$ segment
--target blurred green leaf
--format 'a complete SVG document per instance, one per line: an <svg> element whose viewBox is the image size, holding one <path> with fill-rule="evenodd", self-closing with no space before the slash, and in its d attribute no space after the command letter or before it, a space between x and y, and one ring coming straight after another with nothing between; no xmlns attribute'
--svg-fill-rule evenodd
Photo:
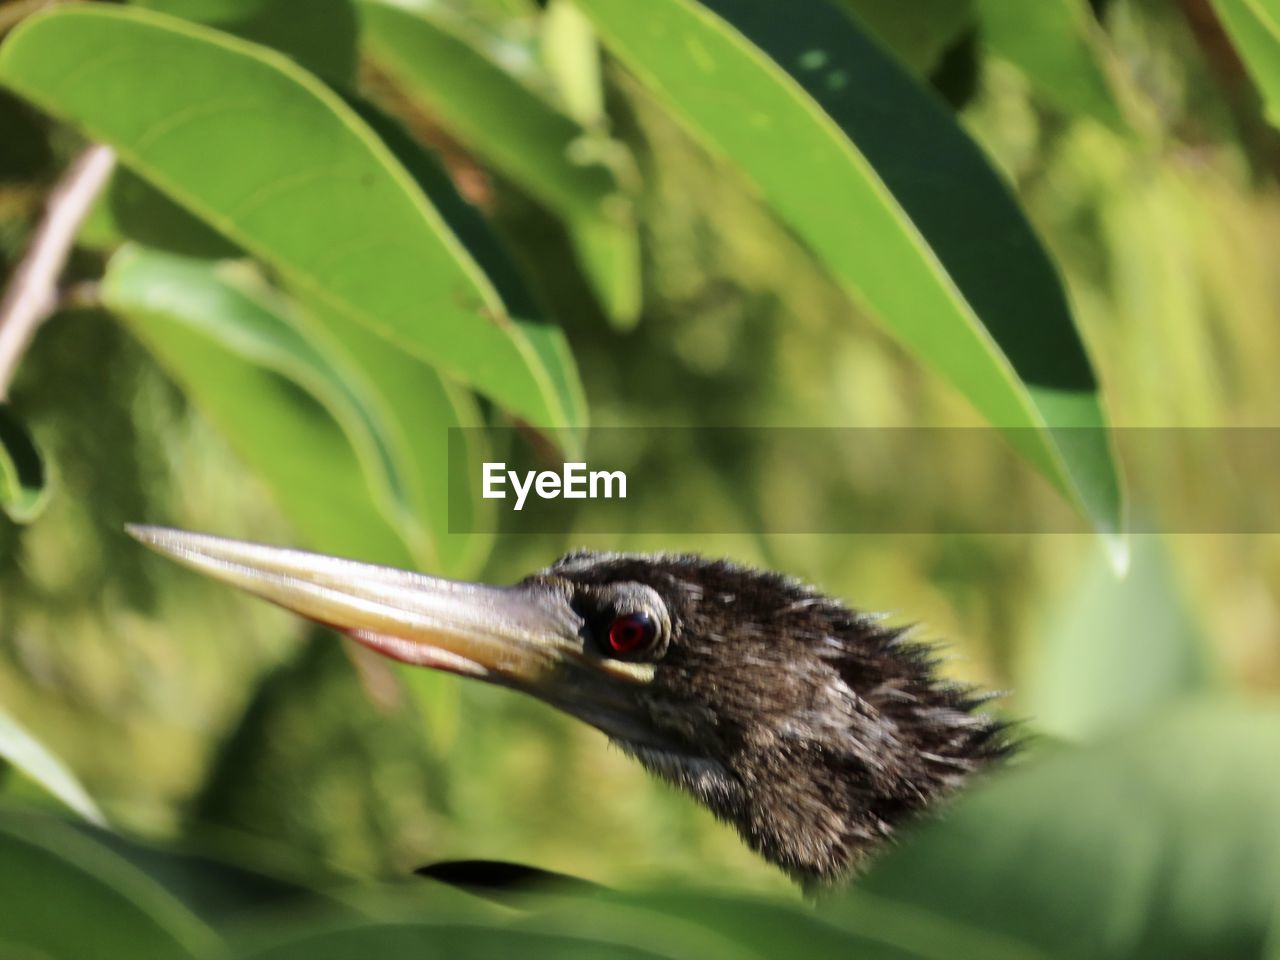
<svg viewBox="0 0 1280 960"><path fill-rule="evenodd" d="M144 246L192 257L220 259L243 256L242 252L207 224L179 205L128 169L118 167L93 213L78 237L78 243L110 252L129 239Z"/></svg>
<svg viewBox="0 0 1280 960"><path fill-rule="evenodd" d="M370 408L358 398L332 363L282 317L231 280L234 270L127 246L112 258L102 285L103 302L120 317L186 391L196 406L220 429L232 449L265 481L281 508L313 548L399 566L413 566L413 556L391 519L404 495L405 481Z"/></svg>
<svg viewBox="0 0 1280 960"><path fill-rule="evenodd" d="M991 51L1017 66L1027 77L1038 94L1070 115L1081 114L1090 116L1118 133L1125 134L1131 131L1101 63L1100 34L1086 0L1041 0L1032 4L1021 0L978 0L983 40Z"/></svg>
<svg viewBox="0 0 1280 960"><path fill-rule="evenodd" d="M89 822L102 825L105 821L94 802L72 772L38 740L12 717L0 709L0 757Z"/></svg>
<svg viewBox="0 0 1280 960"><path fill-rule="evenodd" d="M872 909L859 912L855 920L837 925L818 915L808 906L690 889L670 892L606 894L601 900L651 912L653 925L693 924L736 943L755 957L800 957L810 960L842 960L849 957L867 960L1035 960L1039 953L1010 942L1007 938L965 928L894 903L876 903Z"/></svg>
<svg viewBox="0 0 1280 960"><path fill-rule="evenodd" d="M497 292L386 149L348 107L309 74L252 43L149 12L93 5L61 8L28 19L8 37L0 53L0 81L93 137L113 144L127 165L278 271L296 287L489 396L536 427L574 425L564 386L578 383L566 351L544 352L531 341L562 343L558 329L511 319Z"/></svg>
<svg viewBox="0 0 1280 960"><path fill-rule="evenodd" d="M1267 116L1272 125L1280 128L1280 2L1276 0L1210 0L1214 8L1235 45L1251 76L1261 92Z"/></svg>
<svg viewBox="0 0 1280 960"><path fill-rule="evenodd" d="M616 222L607 218L583 217L569 220L565 225L580 264L591 283L595 295L615 328L624 330L633 328L639 320L643 305L643 285L641 273L641 243L635 224Z"/></svg>
<svg viewBox="0 0 1280 960"><path fill-rule="evenodd" d="M250 849L279 849L306 865L311 882L356 877L410 877L414 867L433 856L432 846L443 842L433 829L442 801L442 779L436 774L424 725L412 703L396 695L372 698L352 667L343 642L331 632L315 628L293 658L269 674L255 691L242 717L220 747L186 815L188 832L216 850L227 836L244 838Z"/></svg>
<svg viewBox="0 0 1280 960"><path fill-rule="evenodd" d="M443 4L408 9L389 0L359 0L363 44L376 63L391 74L410 97L493 164L547 206L558 211L600 216L607 198L618 190L615 177L598 156L575 159L572 144L587 137L588 131L556 107L530 84L537 68L534 50L496 35L479 33L476 27Z"/></svg>
<svg viewBox="0 0 1280 960"><path fill-rule="evenodd" d="M206 954L217 942L212 932L158 884L96 841L48 818L4 814L0 816L0 882L5 906L0 911L0 951L4 956L46 958L53 960L118 960L123 957L172 960Z"/></svg>
<svg viewBox="0 0 1280 960"><path fill-rule="evenodd" d="M341 86L354 82L358 57L357 44L358 31L356 15L351 0L129 0L133 5L204 24L282 52L310 71Z"/></svg>
<svg viewBox="0 0 1280 960"><path fill-rule="evenodd" d="M293 940L245 955L246 960L347 960L354 957L376 957L380 960L421 960L434 957L462 960L491 960L496 957L516 956L538 960L642 960L696 956L714 960L756 957L751 953L723 952L714 954L679 952L636 946L608 937L507 930L497 926L490 927L443 923L389 923L306 933Z"/></svg>
<svg viewBox="0 0 1280 960"><path fill-rule="evenodd" d="M348 101L380 138L431 201L449 228L468 250L509 310L516 315L536 321L523 325L523 331L531 348L543 361L551 380L552 386L567 413L569 424L587 423L586 400L567 341L558 327L545 322L541 307L502 240L477 208L463 199L439 163L408 135L402 126L368 102L352 97ZM566 449L581 442L581 432L570 428L556 434Z"/></svg>
<svg viewBox="0 0 1280 960"><path fill-rule="evenodd" d="M301 866L291 862L279 873L237 862L233 857L243 851L222 836L214 856L179 845L167 846L89 828L80 828L80 833L143 872L202 921L221 934L240 924L251 925L265 914L275 915L294 908L313 910L324 907L327 915L337 912L337 906L326 893L311 888L293 879L285 879L282 873L301 874ZM32 821L38 830L49 829L46 822ZM55 823L50 829L64 829Z"/></svg>
<svg viewBox="0 0 1280 960"><path fill-rule="evenodd" d="M342 384L354 394L393 463L401 485L393 505L393 521L409 546L419 568L457 577L472 575L487 556L495 517L491 503L477 498L468 464L484 459L482 431L476 430L483 422L474 399L413 357L317 303L303 303L295 320L335 359ZM467 447L461 462L450 456L449 431L458 428ZM452 495L455 510L467 518L466 533L449 533L449 504Z"/></svg>
<svg viewBox="0 0 1280 960"><path fill-rule="evenodd" d="M1036 632L1040 644L1029 654L1033 666L1025 682L1020 685L1037 730L1064 738L1083 738L1121 727L1177 697L1210 689L1213 679L1204 641L1160 537L1137 537L1128 575L1117 579L1104 557L1096 556L1078 583L1073 584Z"/></svg>
<svg viewBox="0 0 1280 960"><path fill-rule="evenodd" d="M549 0L539 23L539 58L557 92L567 114L584 127L593 128L607 121L600 51L593 26L571 0Z"/></svg>
<svg viewBox="0 0 1280 960"><path fill-rule="evenodd" d="M437 4L408 8L388 0L360 0L363 43L375 63L394 79L402 92L492 166L564 220L577 247L580 262L610 316L625 325L635 321L640 308L639 249L630 201L622 195L616 170L623 148L600 131L590 130L559 109L550 98L551 77L539 73L534 49L480 29L446 6Z"/></svg>
<svg viewBox="0 0 1280 960"><path fill-rule="evenodd" d="M974 0L915 0L906 4L900 0L843 0L865 26L907 66L920 76L931 72L945 52L975 21Z"/></svg>
<svg viewBox="0 0 1280 960"><path fill-rule="evenodd" d="M1280 710L1275 704L1203 703L1172 709L1105 743L1057 751L1009 771L961 796L941 817L921 826L878 860L854 890L868 892L978 930L1000 933L1037 947L1055 958L1242 958L1262 957L1280 927L1280 834L1270 828L1280 807ZM836 898L822 912L847 916L850 908Z"/></svg>
<svg viewBox="0 0 1280 960"><path fill-rule="evenodd" d="M107 295L112 306L125 312L157 311L189 321L251 361L291 379L317 399L339 423L358 455L381 510L411 552L414 566L453 576L473 574L485 557L490 540L483 534L492 525L492 505L473 496L473 487L462 481L454 486L455 509L475 535L449 533L449 483L470 476L466 464L480 455L481 432L467 429L462 435L470 446L461 462L449 457L449 430L478 427L482 422L473 397L442 379L433 369L313 297L300 307L269 288L248 266L189 259L140 248L128 248L112 260ZM171 241L170 246L200 248L201 225L175 208L176 220L147 219L156 229L143 232ZM145 196L144 209L163 213L170 202L139 182ZM318 549L332 549L322 541L312 543Z"/></svg>
<svg viewBox="0 0 1280 960"><path fill-rule="evenodd" d="M948 379L1105 532L1119 530L1122 503L1093 373L1055 270L1007 188L944 108L863 35L850 18L821 0L798 0L783 18L768 0L653 0L642 7L622 0L580 0L608 45L691 129L748 176L766 203L807 242L855 300L870 307L917 356Z"/></svg>
<svg viewBox="0 0 1280 960"><path fill-rule="evenodd" d="M49 490L43 458L27 430L6 404L0 404L0 508L14 523L29 523L38 517L48 500Z"/></svg>

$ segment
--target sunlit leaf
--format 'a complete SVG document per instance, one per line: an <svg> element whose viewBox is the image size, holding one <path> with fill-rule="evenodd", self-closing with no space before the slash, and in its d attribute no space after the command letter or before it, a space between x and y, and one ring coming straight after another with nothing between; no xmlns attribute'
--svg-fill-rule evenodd
<svg viewBox="0 0 1280 960"><path fill-rule="evenodd" d="M1280 929L1280 833L1267 829L1280 805L1280 709L1276 704L1205 704L1160 712L1140 727L1101 744L1053 751L963 795L940 818L919 828L879 860L856 888L974 929L999 933L1031 945L1056 958L1259 958ZM838 918L847 911L837 898L823 908Z"/></svg>
<svg viewBox="0 0 1280 960"><path fill-rule="evenodd" d="M479 492L468 482L473 473L467 464L483 460L481 418L473 398L418 361L359 326L329 313L323 304L302 303L294 320L327 349L337 366L334 372L363 408L387 455L394 462L400 485L393 506L395 526L412 551L419 568L457 577L472 575L487 554L494 517L491 503L470 495ZM456 429L470 447L462 461L450 456L450 431ZM451 495L455 512L467 516L466 533L449 533L449 508Z"/></svg>
<svg viewBox="0 0 1280 960"><path fill-rule="evenodd" d="M871 309L917 356L951 382L1105 532L1120 526L1120 494L1093 375L1058 276L1009 191L947 111L862 33L850 18L821 0L798 0L783 17L769 0L654 0L641 6L621 0L580 0L607 45L704 141L744 173L766 203L804 240L855 300Z"/></svg>
<svg viewBox="0 0 1280 960"><path fill-rule="evenodd" d="M353 83L358 58L356 17L351 0L129 0L134 5L197 22L278 50L320 76L340 84Z"/></svg>
<svg viewBox="0 0 1280 960"><path fill-rule="evenodd" d="M604 100L604 86L599 45L592 25L571 0L549 0L539 23L540 60L557 92L567 114L585 127L594 127L605 122L607 117Z"/></svg>
<svg viewBox="0 0 1280 960"><path fill-rule="evenodd" d="M561 384L578 382L571 366L547 370L547 355L529 342L561 339L557 329L512 319L494 288L402 168L352 110L307 72L263 48L215 31L145 11L95 5L60 8L25 20L0 49L0 81L94 138L111 143L128 166L280 273L294 286L483 393L535 426L573 425Z"/></svg>
<svg viewBox="0 0 1280 960"><path fill-rule="evenodd" d="M268 305L206 263L127 247L113 257L103 283L103 301L153 353L247 465L264 480L280 506L312 548L407 567L413 566L413 555L390 518L404 494L405 481L370 412L321 352Z"/></svg>
<svg viewBox="0 0 1280 960"><path fill-rule="evenodd" d="M89 822L99 824L106 822L97 806L71 771L23 726L0 709L0 757Z"/></svg>
<svg viewBox="0 0 1280 960"><path fill-rule="evenodd" d="M28 523L38 517L47 502L49 494L48 482L42 457L32 438L23 425L5 404L0 404L0 509L15 523Z"/></svg>
<svg viewBox="0 0 1280 960"><path fill-rule="evenodd" d="M371 104L357 97L349 97L348 102L379 137L438 211L448 228L463 244L506 306L514 315L536 321L524 324L523 331L530 347L542 360L554 391L571 424L586 424L588 415L586 401L567 342L559 328L545 320L541 306L502 240L476 207L463 199L439 162L408 135L401 125ZM557 435L566 449L573 449L581 438L577 430L562 430Z"/></svg>
<svg viewBox="0 0 1280 960"><path fill-rule="evenodd" d="M1261 92L1267 115L1273 126L1280 127L1280 2L1276 0L1211 0L1213 7L1236 46L1251 76Z"/></svg>
<svg viewBox="0 0 1280 960"><path fill-rule="evenodd" d="M9 814L0 816L0 883L4 906L0 913L0 951L5 957L92 960L117 960L122 957L145 957L149 960L179 960L205 954L218 942L212 933L157 883L94 840L49 819Z"/></svg>
<svg viewBox="0 0 1280 960"><path fill-rule="evenodd" d="M445 5L435 4L417 10L381 0L362 0L359 4L364 45L375 62L391 73L405 91L497 167L554 210L599 215L607 198L617 190L615 178L599 158L575 159L571 146L588 135L584 128L550 103L546 91L538 92L530 75L537 67L534 50L496 35L477 34L475 26Z"/></svg>
<svg viewBox="0 0 1280 960"><path fill-rule="evenodd" d="M640 305L638 241L630 203L622 194L617 168L623 148L600 132L588 129L551 101L551 77L538 72L535 50L497 35L484 33L445 5L433 4L409 8L392 0L360 0L363 43L373 61L395 81L400 90L484 160L564 220L578 250L581 263L611 317L627 324L636 318Z"/></svg>
<svg viewBox="0 0 1280 960"><path fill-rule="evenodd" d="M473 574L490 549L491 505L471 496L469 462L482 455L479 430L460 430L462 455L450 455L450 430L480 424L474 400L416 359L320 304L293 305L246 274L243 265L218 264L126 247L111 260L103 296L192 396L197 406L225 433L229 444L269 486L278 504L313 549L456 576ZM439 740L452 727L456 705L455 679L433 671L400 670ZM468 533L449 533L451 501L454 514L464 514ZM298 392L282 389L279 377L298 387Z"/></svg>
<svg viewBox="0 0 1280 960"><path fill-rule="evenodd" d="M1099 32L1086 0L1041 0L1032 4L1019 0L978 0L983 41L992 52L1014 64L1025 73L1040 96L1071 114L1079 113L1091 116L1117 132L1127 133L1130 129L1102 66Z"/></svg>

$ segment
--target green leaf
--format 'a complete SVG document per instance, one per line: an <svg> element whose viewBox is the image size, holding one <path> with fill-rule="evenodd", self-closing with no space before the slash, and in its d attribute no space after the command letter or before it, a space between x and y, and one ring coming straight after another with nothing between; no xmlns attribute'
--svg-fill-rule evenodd
<svg viewBox="0 0 1280 960"><path fill-rule="evenodd" d="M945 52L975 21L974 0L860 0L844 0L845 5L854 11L858 18L878 40L895 54L909 68L918 75L928 75Z"/></svg>
<svg viewBox="0 0 1280 960"><path fill-rule="evenodd" d="M507 930L495 925L490 927L442 923L389 923L306 933L294 939L244 956L247 960L349 960L353 957L376 957L380 960L420 960L437 957L461 960L488 960L495 957L517 957L540 960L646 960L705 954L659 952L603 937ZM708 960L729 960L730 955L721 954ZM748 954L733 954L734 957L752 957Z"/></svg>
<svg viewBox="0 0 1280 960"><path fill-rule="evenodd" d="M487 555L492 512L486 502L467 498L472 489L463 483L453 491L454 509L466 512L473 535L449 534L449 486L467 474L470 459L483 457L480 431L462 430L470 446L463 457L449 457L450 429L480 426L481 420L473 399L422 363L321 303L293 304L267 286L246 264L218 264L127 246L110 262L103 298L132 324L155 313L177 320L216 340L240 358L291 381L316 399L339 427L359 461L373 503L408 552L411 566L453 576L471 575ZM301 528L315 534L331 525L330 517L318 516ZM275 492L282 505L293 498L292 488L277 487ZM325 538L312 541L316 549L339 549ZM201 356L183 357L184 367L200 366ZM252 467L260 460L247 457ZM229 398L210 398L220 404Z"/></svg>
<svg viewBox="0 0 1280 960"><path fill-rule="evenodd" d="M495 518L491 502L479 499L468 466L485 458L481 418L473 398L418 361L362 328L328 311L323 304L303 304L296 319L333 356L348 389L359 396L359 402L389 457L394 460L401 484L395 507L397 529L407 541L420 568L456 577L473 575L488 554ZM468 517L463 533L449 533L450 487L455 509ZM468 448L462 458L450 456L450 430L459 428Z"/></svg>
<svg viewBox="0 0 1280 960"><path fill-rule="evenodd" d="M1097 26L1086 0L1041 0L1032 4L1019 0L978 0L983 41L991 51L1021 69L1044 100L1072 114L1080 113L1090 116L1118 133L1128 134L1131 130L1100 62L1103 55Z"/></svg>
<svg viewBox="0 0 1280 960"><path fill-rule="evenodd" d="M413 566L413 554L390 519L404 496L404 479L372 413L325 356L272 308L233 280L234 270L127 246L112 258L102 285L103 300L158 359L210 421L218 427L233 450L263 479L280 507L312 548L399 566Z"/></svg>
<svg viewBox="0 0 1280 960"><path fill-rule="evenodd" d="M49 491L45 468L40 452L26 429L5 404L0 404L0 508L14 523L29 523L39 516L48 501Z"/></svg>
<svg viewBox="0 0 1280 960"><path fill-rule="evenodd" d="M0 709L0 757L89 822L103 825L106 821L94 802L72 772L38 740L12 717Z"/></svg>
<svg viewBox="0 0 1280 960"><path fill-rule="evenodd" d="M463 199L439 162L412 139L400 124L370 103L351 96L348 103L381 139L438 211L452 233L460 240L483 271L502 301L513 314L536 322L524 324L523 330L529 344L545 365L554 392L570 423L586 425L587 420L586 401L567 342L559 328L545 321L542 310L507 249L490 224L475 207ZM579 431L565 430L558 435L568 450L581 440Z"/></svg>
<svg viewBox="0 0 1280 960"><path fill-rule="evenodd" d="M214 856L197 850L185 843L164 845L82 826L78 833L108 850L149 877L199 919L220 933L242 922L252 923L268 911L278 914L289 908L326 908L327 912L340 912L328 894L274 872L264 872L259 866L235 861L234 856L249 853L239 839L221 835ZM289 862L286 868L294 877L304 875L301 864ZM271 859L274 868L281 860L280 851L273 851ZM44 829L44 823L34 821L38 829Z"/></svg>
<svg viewBox="0 0 1280 960"><path fill-rule="evenodd" d="M242 252L206 224L127 169L117 167L99 205L99 221L96 226L107 234L97 246L112 250L125 241L132 240L141 245L187 256L217 259L242 257ZM83 230L79 241L84 242Z"/></svg>
<svg viewBox="0 0 1280 960"><path fill-rule="evenodd" d="M745 174L764 202L804 240L855 300L871 309L919 358L951 382L1105 532L1119 530L1120 494L1093 374L1054 268L1008 190L950 114L840 12L820 0L796 0L782 16L770 0L656 0L640 5L621 0L580 0L605 42L688 128Z"/></svg>
<svg viewBox="0 0 1280 960"><path fill-rule="evenodd" d="M178 960L204 954L217 943L215 936L164 889L108 849L67 826L45 818L8 814L0 815L0 887L4 892L4 909L0 911L0 953L6 956L86 960L117 960L122 957L144 957L150 960Z"/></svg>
<svg viewBox="0 0 1280 960"><path fill-rule="evenodd" d="M599 45L592 24L570 0L549 0L539 23L540 60L557 92L567 114L583 126L590 128L607 122Z"/></svg>
<svg viewBox="0 0 1280 960"><path fill-rule="evenodd" d="M835 924L802 905L689 890L655 893L607 894L604 899L629 908L650 911L653 926L673 927L677 923L692 924L732 941L757 957L801 956L807 960L843 960L851 957L860 960L956 960L969 956L979 960L1036 960L1037 954L1002 937L964 928L895 903L876 903L872 909L858 910L855 920L842 915ZM846 904L846 913L856 912Z"/></svg>
<svg viewBox="0 0 1280 960"><path fill-rule="evenodd" d="M1280 926L1280 833L1273 829L1280 796L1280 705L1274 703L1185 705L1105 743L1059 751L1009 771L959 798L942 817L924 825L877 861L855 889L917 908L974 929L1000 933L1034 946L1055 958L1256 958L1265 955ZM837 918L848 911L837 899L823 908Z"/></svg>
<svg viewBox="0 0 1280 960"><path fill-rule="evenodd" d="M0 81L94 138L112 144L128 166L282 275L293 286L483 393L536 427L577 425L556 384L578 382L562 351L553 372L529 338L562 340L558 330L512 319L490 282L386 148L350 108L311 75L265 48L210 30L148 12L95 5L60 8L25 20L0 48Z"/></svg>
<svg viewBox="0 0 1280 960"><path fill-rule="evenodd" d="M410 10L391 2L361 0L359 7L364 46L371 57L417 102L536 198L554 210L601 216L606 200L618 189L614 176L598 157L574 158L573 143L589 136L585 129L533 88L534 51L497 35L478 33L476 27L442 4ZM502 68L499 63L524 64L521 74Z"/></svg>
<svg viewBox="0 0 1280 960"><path fill-rule="evenodd" d="M1036 729L1068 740L1089 737L1128 724L1177 697L1210 690L1213 678L1205 644L1161 540L1153 536L1138 537L1128 575L1118 579L1101 556L1096 557L1082 577L1049 612L1037 634L1041 639L1030 656L1031 666L1026 681L1018 685Z"/></svg>
<svg viewBox="0 0 1280 960"><path fill-rule="evenodd" d="M364 46L372 60L394 80L401 91L485 161L564 221L578 250L580 262L610 316L625 325L636 320L640 307L639 250L631 203L622 193L615 167L628 163L623 146L577 122L547 96L553 79L536 71L535 51L499 35L481 32L475 23L439 4L408 8L388 0L361 0L359 5Z"/></svg>
<svg viewBox="0 0 1280 960"><path fill-rule="evenodd" d="M1275 0L1211 0L1213 7L1244 61L1249 73L1261 92L1267 116L1272 125L1280 128L1280 3Z"/></svg>
<svg viewBox="0 0 1280 960"><path fill-rule="evenodd" d="M238 723L229 733L187 808L189 834L208 843L213 850L223 837L241 837L249 850L282 849L307 869L305 875L312 884L347 887L358 877L405 877L409 864L428 857L442 800L427 730L413 704L398 696L373 697L352 668L350 653L332 633L316 628L290 659L271 672L254 690ZM437 681L458 681L436 673Z"/></svg>
<svg viewBox="0 0 1280 960"><path fill-rule="evenodd" d="M314 73L340 85L348 85L354 82L358 56L357 46L358 26L351 0L129 0L133 5L200 23L280 51Z"/></svg>

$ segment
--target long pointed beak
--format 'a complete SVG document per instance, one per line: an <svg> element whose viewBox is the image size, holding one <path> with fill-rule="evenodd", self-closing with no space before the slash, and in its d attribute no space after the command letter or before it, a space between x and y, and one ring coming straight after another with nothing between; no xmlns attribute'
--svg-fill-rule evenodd
<svg viewBox="0 0 1280 960"><path fill-rule="evenodd" d="M146 545L195 570L244 589L289 610L343 632L379 652L403 662L449 671L523 689L556 703L564 685L575 686L573 674L593 673L640 681L647 679L636 666L589 656L580 637L581 621L571 608L567 593L546 585L497 587L448 580L354 561L158 527L130 526L128 532Z"/></svg>

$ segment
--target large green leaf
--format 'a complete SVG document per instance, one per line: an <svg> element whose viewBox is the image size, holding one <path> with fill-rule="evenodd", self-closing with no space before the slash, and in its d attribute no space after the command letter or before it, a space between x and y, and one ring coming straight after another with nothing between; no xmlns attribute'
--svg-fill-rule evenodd
<svg viewBox="0 0 1280 960"><path fill-rule="evenodd" d="M631 945L620 936L609 938L606 932L595 936L508 930L501 927L440 923L388 923L306 933L292 940L245 955L246 960L345 960L356 957L375 957L381 960L444 960L489 960L496 957L518 957L536 960L642 960L697 956L715 960L755 960L755 954L736 952L705 953ZM679 944L679 937L664 937L652 929L647 939Z"/></svg>
<svg viewBox="0 0 1280 960"><path fill-rule="evenodd" d="M24 727L0 709L0 759L8 763L88 821L98 824L104 823L104 818L93 801L75 776L67 767Z"/></svg>
<svg viewBox="0 0 1280 960"><path fill-rule="evenodd" d="M1280 935L1280 834L1274 828L1280 803L1280 708L1277 704L1204 704L1163 712L1141 726L1102 744L1056 751L1011 771L961 797L942 817L919 828L877 862L853 892L865 891L975 929L1005 934L1058 958L1254 959L1272 955ZM838 899L824 907L834 917L847 916L849 907Z"/></svg>
<svg viewBox="0 0 1280 960"><path fill-rule="evenodd" d="M43 458L26 428L12 413L6 404L0 404L0 509L15 523L28 523L38 517L47 502L49 491Z"/></svg>
<svg viewBox="0 0 1280 960"><path fill-rule="evenodd" d="M96 139L112 144L128 166L286 277L292 285L485 394L535 426L573 425L572 404L563 387L577 382L558 330L513 319L495 289L400 165L352 110L310 74L265 48L208 29L149 12L95 5L61 8L25 20L0 49L0 81Z"/></svg>
<svg viewBox="0 0 1280 960"><path fill-rule="evenodd" d="M175 960L206 954L218 942L212 933L158 884L96 841L50 819L7 814L0 817L0 956L36 960L117 960L122 957Z"/></svg>
<svg viewBox="0 0 1280 960"><path fill-rule="evenodd" d="M1117 132L1127 133L1130 129L1100 62L1102 54L1098 28L1086 0L1041 0L1032 4L1021 0L978 0L983 42L996 54L1012 63L1024 72L1040 97L1070 112L1089 115Z"/></svg>
<svg viewBox="0 0 1280 960"><path fill-rule="evenodd" d="M208 25L278 50L313 72L339 84L350 84L354 79L357 62L357 21L351 0L129 0L135 5Z"/></svg>
<svg viewBox="0 0 1280 960"><path fill-rule="evenodd" d="M621 145L579 123L552 101L548 91L552 78L535 73L535 51L502 36L485 32L446 5L428 4L407 7L392 0L360 0L362 42L373 61L395 81L400 91L493 167L563 219L577 247L580 260L611 317L630 323L640 308L639 249L630 201L622 194L616 169Z"/></svg>
<svg viewBox="0 0 1280 960"><path fill-rule="evenodd" d="M362 41L370 56L396 79L402 88L482 155L550 208L570 213L602 215L606 200L618 190L615 178L600 156L575 158L573 144L588 140L588 131L551 103L545 92L532 85L533 51L498 35L479 33L477 27L444 4L408 8L391 0L359 0ZM501 66L515 63L518 73Z"/></svg>
<svg viewBox="0 0 1280 960"><path fill-rule="evenodd" d="M835 924L803 905L684 889L669 892L610 894L603 899L629 909L649 911L654 925L672 927L686 923L730 940L755 955L769 957L797 956L809 960L842 960L849 957L865 960L1036 960L1039 954L1000 935L964 927L899 904L861 900L856 908L848 903ZM582 910L581 902L568 908Z"/></svg>
<svg viewBox="0 0 1280 960"><path fill-rule="evenodd" d="M783 12L769 0L649 0L580 0L607 45L704 141L744 173L767 205L802 238L856 300L870 308L917 356L948 379L1103 530L1119 529L1120 496L1094 377L1054 268L1006 187L947 111L860 31L850 18L821 0L795 0Z"/></svg>
<svg viewBox="0 0 1280 960"><path fill-rule="evenodd" d="M359 404L373 425L380 442L395 463L401 486L392 511L397 529L408 544L420 568L460 578L474 573L487 554L495 518L491 503L480 499L469 479L473 474L468 465L484 460L482 420L473 398L418 361L361 327L329 312L323 303L302 304L295 319L333 357L346 388L359 396ZM464 457L450 456L450 431L458 427L467 447ZM450 497L456 517L460 510L468 519L459 529L471 532L450 534Z"/></svg>
<svg viewBox="0 0 1280 960"><path fill-rule="evenodd" d="M270 870L263 868L261 850L256 860L241 862L239 858L253 855L240 838L222 834L216 847L206 852L186 842L161 844L85 826L77 829L79 835L94 842L148 876L199 919L221 934L243 923L251 925L264 914L278 914L301 907L313 909L324 908L327 914L342 915L344 911L329 893L305 884L318 879L306 873L300 862L289 862L296 851L272 850ZM66 826L51 819L31 819L32 830L60 834ZM307 881L288 879L307 875Z"/></svg>
<svg viewBox="0 0 1280 960"><path fill-rule="evenodd" d="M231 447L264 481L282 509L312 548L400 566L413 566L413 554L392 521L405 497L407 482L375 416L323 353L223 267L126 246L111 260L101 289L104 301L147 347L223 434Z"/></svg>
<svg viewBox="0 0 1280 960"><path fill-rule="evenodd" d="M861 22L907 66L919 75L926 75L935 68L945 51L972 27L975 19L974 0L860 0L843 0L844 4L854 11Z"/></svg>
<svg viewBox="0 0 1280 960"><path fill-rule="evenodd" d="M1093 558L1081 578L1049 610L1037 634L1040 639L1028 656L1028 671L1018 687L1024 708L1028 708L1037 730L1062 738L1079 739L1116 729L1179 697L1210 690L1213 678L1207 648L1161 539L1154 536L1137 537L1128 575L1118 580L1101 555Z"/></svg>
<svg viewBox="0 0 1280 960"><path fill-rule="evenodd" d="M1273 126L1280 127L1280 0L1211 0L1213 6L1244 61L1251 76L1261 92L1268 117Z"/></svg>

